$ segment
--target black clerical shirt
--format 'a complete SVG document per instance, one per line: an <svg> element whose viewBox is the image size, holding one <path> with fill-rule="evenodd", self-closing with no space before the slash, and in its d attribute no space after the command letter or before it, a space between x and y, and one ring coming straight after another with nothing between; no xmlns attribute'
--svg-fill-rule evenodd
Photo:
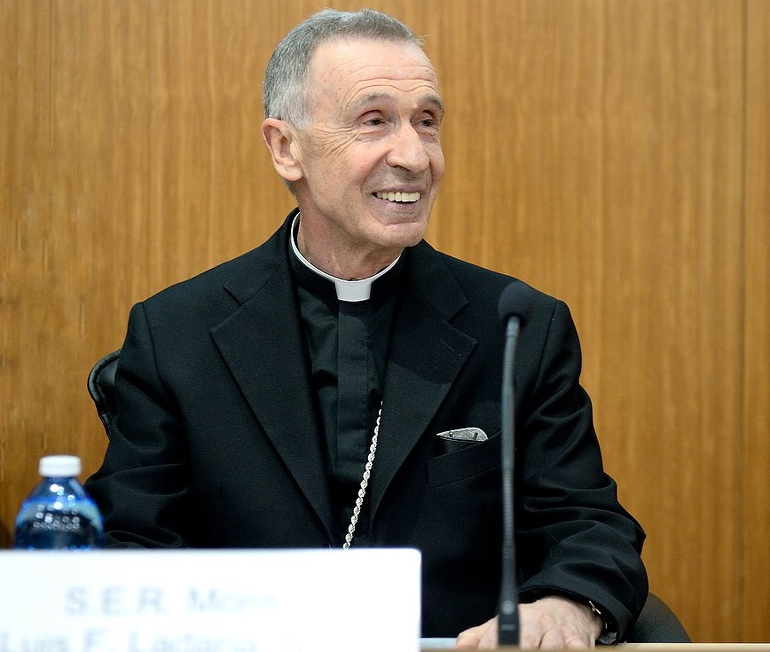
<svg viewBox="0 0 770 652"><path fill-rule="evenodd" d="M301 316L311 361L311 380L323 426L327 452L327 471L331 493L331 501L340 547L347 531L364 470L381 402L392 322L396 308L403 275L403 257L385 274L373 281L369 300L345 301L338 299L334 282L313 271L299 259L293 249L289 256L297 284ZM361 510L352 545L357 547L369 545L370 500L367 495ZM373 475L377 466L375 457Z"/></svg>

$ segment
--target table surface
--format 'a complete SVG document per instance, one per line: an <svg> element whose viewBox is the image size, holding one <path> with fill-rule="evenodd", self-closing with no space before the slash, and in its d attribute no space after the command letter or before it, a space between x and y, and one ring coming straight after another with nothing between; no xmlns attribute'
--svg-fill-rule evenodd
<svg viewBox="0 0 770 652"><path fill-rule="evenodd" d="M680 643L676 644L668 643L625 643L617 646L604 648L601 646L596 649L616 649L620 652L757 652L770 652L770 643ZM421 644L422 652L445 650L451 647L453 639L422 639ZM518 650L520 648L508 647L498 648L499 652Z"/></svg>

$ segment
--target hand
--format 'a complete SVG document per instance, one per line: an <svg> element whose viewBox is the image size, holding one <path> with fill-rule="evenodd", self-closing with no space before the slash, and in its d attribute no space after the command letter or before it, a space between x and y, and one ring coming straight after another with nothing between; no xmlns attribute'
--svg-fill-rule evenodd
<svg viewBox="0 0 770 652"><path fill-rule="evenodd" d="M549 596L538 600L532 603L519 605L520 627L520 648L525 649L593 649L603 627L600 617L587 606L563 597ZM456 641L455 649L492 649L497 648L498 620L495 616L484 624L461 632Z"/></svg>

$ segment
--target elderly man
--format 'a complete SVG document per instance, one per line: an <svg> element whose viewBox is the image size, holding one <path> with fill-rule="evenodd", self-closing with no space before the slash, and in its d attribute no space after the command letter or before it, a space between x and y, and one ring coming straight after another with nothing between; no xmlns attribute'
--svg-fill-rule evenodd
<svg viewBox="0 0 770 652"><path fill-rule="evenodd" d="M326 9L294 28L276 48L265 75L263 136L276 170L289 186L299 205L270 240L251 252L164 291L133 308L117 372L118 412L104 464L87 485L103 511L111 545L158 547L416 547L423 553L423 635L458 636L459 647L493 647L496 642L495 614L501 567L500 390L503 332L495 305L511 279L438 253L422 240L445 166L439 137L444 109L435 72L414 33L392 17L370 10L350 14ZM648 591L640 555L644 532L617 502L615 483L604 473L587 395L579 385L580 351L574 326L565 304L533 290L531 312L521 336L517 369L517 542L522 646L531 647L586 647L621 636L640 611ZM473 440L453 436L473 428Z"/></svg>

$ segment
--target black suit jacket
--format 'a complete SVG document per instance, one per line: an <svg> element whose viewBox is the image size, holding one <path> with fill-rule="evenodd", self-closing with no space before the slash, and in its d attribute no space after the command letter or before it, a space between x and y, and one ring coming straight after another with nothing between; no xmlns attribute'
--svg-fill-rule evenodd
<svg viewBox="0 0 770 652"><path fill-rule="evenodd" d="M133 307L117 373L118 412L103 466L87 483L87 489L101 506L110 544L155 547L333 547L341 537L333 530L321 419L310 385L308 356L288 254L291 214L281 229L261 247L165 291ZM501 528L500 491L500 392L503 333L496 302L511 279L442 254L424 242L406 251L405 288L396 311L384 386L381 431L369 492L372 542L378 546L418 547L423 559L423 636L452 636L495 615L499 588ZM646 575L639 556L644 534L617 502L615 483L604 473L587 395L579 385L581 359L576 331L565 304L535 291L531 316L521 334L515 378L517 389L517 537L520 587L524 601L553 592L594 600L623 632L640 610L647 593ZM454 447L435 433L473 425L486 431L488 441Z"/></svg>

